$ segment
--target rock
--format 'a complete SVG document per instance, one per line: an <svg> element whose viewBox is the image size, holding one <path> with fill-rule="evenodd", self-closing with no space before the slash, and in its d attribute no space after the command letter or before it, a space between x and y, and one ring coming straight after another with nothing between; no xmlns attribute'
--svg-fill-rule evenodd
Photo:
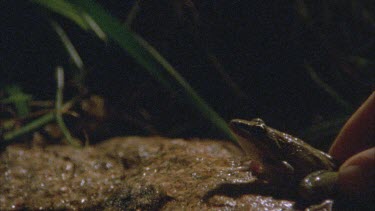
<svg viewBox="0 0 375 211"><path fill-rule="evenodd" d="M124 138L114 138L94 146L89 146L79 149L70 146L52 145L44 147L36 146L29 148L17 145L8 146L1 154L0 173L0 210L23 209L64 209L147 210L164 209L162 210L191 209L199 210L224 209L263 210L294 210L294 201L277 199L270 196L262 196L250 185L258 180L250 171L244 171L239 168L241 153L233 144L220 141L192 139L194 140L172 139L157 137L126 137Z"/></svg>

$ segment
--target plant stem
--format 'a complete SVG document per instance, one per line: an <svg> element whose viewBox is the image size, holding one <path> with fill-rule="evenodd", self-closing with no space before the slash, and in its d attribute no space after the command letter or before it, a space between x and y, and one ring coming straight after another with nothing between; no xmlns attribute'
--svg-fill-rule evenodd
<svg viewBox="0 0 375 211"><path fill-rule="evenodd" d="M56 103L56 120L59 127L70 145L77 147L81 147L81 143L75 140L74 139L71 135L63 120L62 114L62 110L63 106L62 107L63 97L64 77L64 72L62 67L57 67L56 71L57 83Z"/></svg>
<svg viewBox="0 0 375 211"><path fill-rule="evenodd" d="M9 141L32 131L33 131L54 120L55 116L53 112L46 114L39 118L24 126L17 130L9 132L4 134L4 139L5 141Z"/></svg>

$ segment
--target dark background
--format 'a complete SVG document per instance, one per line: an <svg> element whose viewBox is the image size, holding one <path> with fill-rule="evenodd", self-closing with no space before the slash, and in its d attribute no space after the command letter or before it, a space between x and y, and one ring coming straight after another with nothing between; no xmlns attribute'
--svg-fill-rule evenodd
<svg viewBox="0 0 375 211"><path fill-rule="evenodd" d="M344 122L374 89L374 31L374 5L369 1L316 1L302 5L303 1L250 1L246 0L230 1L151 0L139 2L140 9L131 25L132 29L153 45L187 80L208 103L227 121L234 118L250 119L259 116L273 127L299 135L319 145L327 146ZM50 19L57 21L64 29L80 54L88 71L85 85L91 94L97 94L105 98L110 111L108 118L92 136L99 139L111 136L136 134L181 137L205 137L224 138L199 113L177 97L179 90L169 91L160 85L113 42L104 43L92 34L82 30L72 22L28 1L1 1L0 13L1 21L0 44L0 85L18 84L35 99L41 100L54 99L55 93L54 69L59 65L65 66L67 81L72 79L75 71L58 37L49 24ZM125 22L134 1L98 1L112 14ZM305 65L310 65L321 80L330 86L350 107L344 107L313 80ZM75 96L77 91L67 83L65 98ZM234 83L227 83L220 73L222 69ZM311 129L328 122L336 122L320 130ZM237 92L232 86L237 86Z"/></svg>

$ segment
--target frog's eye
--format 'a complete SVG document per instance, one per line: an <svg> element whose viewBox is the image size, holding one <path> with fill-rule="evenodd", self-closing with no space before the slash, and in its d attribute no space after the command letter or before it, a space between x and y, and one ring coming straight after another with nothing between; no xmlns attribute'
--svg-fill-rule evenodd
<svg viewBox="0 0 375 211"><path fill-rule="evenodd" d="M262 135L266 133L266 125L264 124L255 124L257 125L253 125L251 129L252 133L253 133L257 135Z"/></svg>
<svg viewBox="0 0 375 211"><path fill-rule="evenodd" d="M254 118L256 119L253 119L250 121L258 124L265 124L265 123L262 119L258 118Z"/></svg>

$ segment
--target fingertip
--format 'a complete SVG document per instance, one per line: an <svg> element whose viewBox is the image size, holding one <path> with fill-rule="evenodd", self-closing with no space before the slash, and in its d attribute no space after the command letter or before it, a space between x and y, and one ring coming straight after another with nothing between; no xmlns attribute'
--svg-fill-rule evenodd
<svg viewBox="0 0 375 211"><path fill-rule="evenodd" d="M363 150L373 146L374 142L375 134L375 90L367 99L358 109L348 120L336 138L329 151L329 153L339 161L344 161L353 155Z"/></svg>
<svg viewBox="0 0 375 211"><path fill-rule="evenodd" d="M353 165L360 166L367 169L368 170L374 170L375 164L375 147L371 147L373 148L368 149L356 154L348 159L341 165L340 170L349 166L355 166Z"/></svg>
<svg viewBox="0 0 375 211"><path fill-rule="evenodd" d="M375 175L375 147L372 148L357 154L349 159L340 167L339 171L338 182L340 190L345 193L351 195L365 194L366 193L375 191L375 185L374 181Z"/></svg>

